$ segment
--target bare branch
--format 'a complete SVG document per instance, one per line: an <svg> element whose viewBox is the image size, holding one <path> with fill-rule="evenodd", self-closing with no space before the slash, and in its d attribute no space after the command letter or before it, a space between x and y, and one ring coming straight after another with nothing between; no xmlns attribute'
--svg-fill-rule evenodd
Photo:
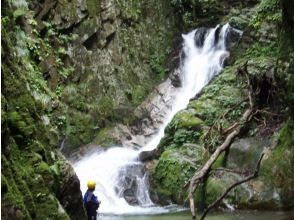
<svg viewBox="0 0 294 220"><path fill-rule="evenodd" d="M190 205L190 209L192 216L193 219L197 218L196 217L196 208L197 208L194 203L194 201L193 194L198 187L200 183L209 172L213 163L217 160L221 153L225 151L228 147L229 148L234 139L238 136L241 130L245 123L251 120L253 112L253 103L249 75L247 71L247 63L245 63L242 69L244 74L245 75L247 80L248 90L249 108L244 112L239 122L234 125L233 128L227 136L221 146L218 147L213 153L202 168L194 174L190 181L189 188L188 198L185 200L189 199Z"/></svg>
<svg viewBox="0 0 294 220"><path fill-rule="evenodd" d="M234 188L241 184L246 182L257 177L258 176L259 168L260 170L260 165L264 155L264 153L262 153L257 163L254 173L244 179L233 184L228 188L227 189L221 196L210 205L205 210L200 219L201 220L203 220L206 216L209 211L217 205L218 205L221 200Z"/></svg>
<svg viewBox="0 0 294 220"><path fill-rule="evenodd" d="M215 171L216 172L221 171L235 173L243 175L244 174L249 172L246 170L240 170L230 169L222 167L220 168L213 169L210 171Z"/></svg>

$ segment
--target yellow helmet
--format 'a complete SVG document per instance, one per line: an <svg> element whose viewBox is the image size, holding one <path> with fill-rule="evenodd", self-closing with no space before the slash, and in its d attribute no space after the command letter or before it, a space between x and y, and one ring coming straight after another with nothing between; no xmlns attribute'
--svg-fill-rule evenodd
<svg viewBox="0 0 294 220"><path fill-rule="evenodd" d="M94 189L95 189L96 183L97 182L90 180L92 181L88 181L87 185L88 189L91 189L89 190Z"/></svg>

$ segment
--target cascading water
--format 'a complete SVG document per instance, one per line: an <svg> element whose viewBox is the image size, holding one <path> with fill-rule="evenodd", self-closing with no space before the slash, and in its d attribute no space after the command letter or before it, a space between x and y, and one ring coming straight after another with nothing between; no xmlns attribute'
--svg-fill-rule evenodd
<svg viewBox="0 0 294 220"><path fill-rule="evenodd" d="M219 25L212 29L199 28L185 35L182 35L184 41L183 45L181 65L181 77L182 87L180 87L173 98L172 107L158 131L146 145L139 150L135 150L121 147L114 147L106 151L95 153L85 158L74 164L74 168L81 182L81 189L83 193L86 191L86 182L91 179L97 181L96 192L102 203L99 209L100 213L117 214L153 214L161 212L167 212L165 208L156 207L151 200L149 196L148 181L148 177L144 171L143 164L136 159L141 151L152 150L157 146L164 134L164 129L176 113L186 107L190 99L200 92L203 87L208 84L211 79L221 71L224 61L229 55L227 50L231 43L231 38L237 35L239 40L241 32L232 28L227 24L222 27Z"/></svg>

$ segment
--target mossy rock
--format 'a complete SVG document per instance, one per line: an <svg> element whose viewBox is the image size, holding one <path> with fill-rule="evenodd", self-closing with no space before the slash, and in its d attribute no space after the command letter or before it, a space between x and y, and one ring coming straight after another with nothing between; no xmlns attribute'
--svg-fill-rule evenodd
<svg viewBox="0 0 294 220"><path fill-rule="evenodd" d="M199 118L195 116L196 114L196 112L192 110L183 110L181 111L175 115L171 122L171 126L172 126L177 129L186 128L190 128L196 130L200 130L203 124L203 121Z"/></svg>
<svg viewBox="0 0 294 220"><path fill-rule="evenodd" d="M184 201L186 195L187 196L186 192L181 186L185 185L191 175L195 172L195 168L197 165L190 161L188 156L179 152L174 149L168 149L161 155L155 168L151 173L151 180L153 188L153 191L160 195L164 195L164 198L168 199L181 205ZM199 159L197 162L200 163Z"/></svg>
<svg viewBox="0 0 294 220"><path fill-rule="evenodd" d="M230 185L231 185L243 178L237 174L231 173L221 173L217 175L209 177L206 183L206 193L205 202L206 204L210 204L220 197ZM249 196L250 194L247 188L242 185L235 188L231 191L228 194L225 198L225 199L229 204L233 204L248 203Z"/></svg>
<svg viewBox="0 0 294 220"><path fill-rule="evenodd" d="M260 175L262 180L271 188L275 188L279 193L280 199L283 206L289 208L294 207L293 199L294 193L293 187L294 181L294 170L293 166L294 162L294 150L293 148L294 144L293 121L288 121L284 126L280 133L277 145L275 148L267 153L261 168Z"/></svg>
<svg viewBox="0 0 294 220"><path fill-rule="evenodd" d="M135 106L136 106L142 102L146 96L147 95L147 91L146 90L143 86L139 85L135 87L132 93L132 101Z"/></svg>
<svg viewBox="0 0 294 220"><path fill-rule="evenodd" d="M87 8L89 12L90 15L93 16L98 16L101 10L101 5L100 7L101 1L99 0L87 0L86 2Z"/></svg>
<svg viewBox="0 0 294 220"><path fill-rule="evenodd" d="M92 142L93 144L104 147L110 147L115 145L118 144L118 140L113 136L113 127L107 127L102 129L101 129L98 133L95 138Z"/></svg>

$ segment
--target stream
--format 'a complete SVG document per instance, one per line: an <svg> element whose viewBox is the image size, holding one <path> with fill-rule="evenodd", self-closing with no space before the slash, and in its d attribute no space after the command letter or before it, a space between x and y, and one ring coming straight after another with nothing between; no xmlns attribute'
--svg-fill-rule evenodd
<svg viewBox="0 0 294 220"><path fill-rule="evenodd" d="M233 212L211 213L204 219L209 220L293 220L294 218L294 212L284 212L262 211L235 211ZM97 218L100 220L191 220L191 213L189 212L177 212L179 213L165 214L158 215L140 216L105 216L101 215ZM200 217L200 215L197 216Z"/></svg>

